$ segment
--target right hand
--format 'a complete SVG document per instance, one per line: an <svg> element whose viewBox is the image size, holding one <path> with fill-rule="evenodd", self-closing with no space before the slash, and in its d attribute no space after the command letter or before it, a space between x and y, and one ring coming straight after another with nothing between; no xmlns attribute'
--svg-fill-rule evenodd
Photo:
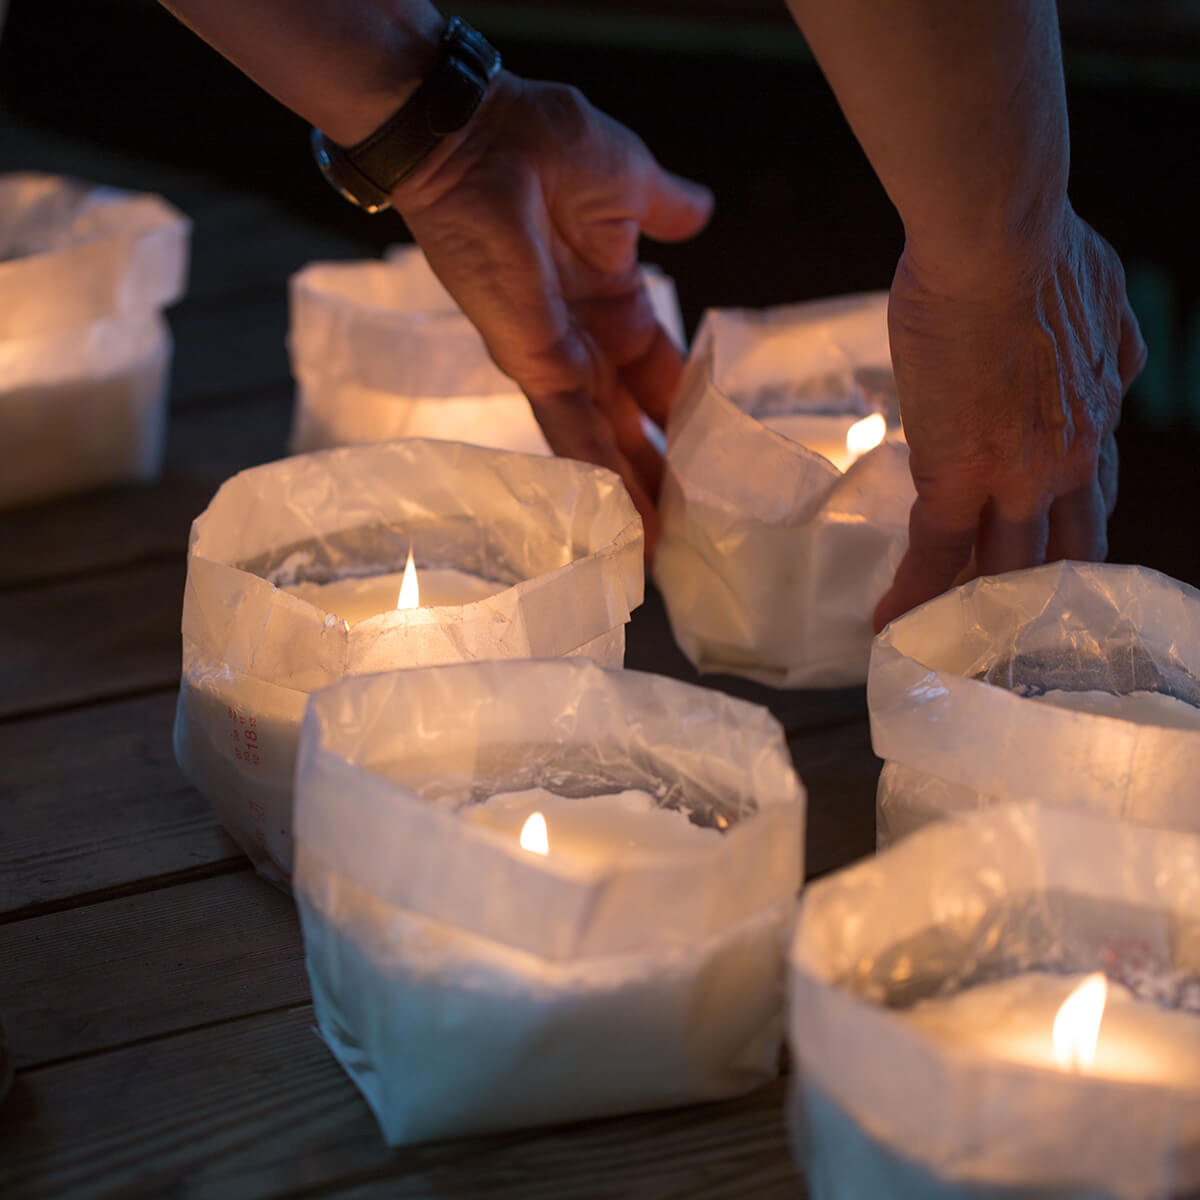
<svg viewBox="0 0 1200 1200"><path fill-rule="evenodd" d="M551 447L560 454L607 466L622 477L645 524L648 560L659 532L655 505L662 472L662 460L642 429L643 412L662 427L682 368L681 356L654 318L636 265L639 234L668 242L692 237L707 223L713 202L707 189L664 171L636 135L595 109L572 87L527 81L501 71L472 121L395 190L392 199L438 276L482 334L496 364L523 388Z"/></svg>
<svg viewBox="0 0 1200 1200"><path fill-rule="evenodd" d="M892 586L875 611L875 629L948 588L977 575L996 574L1059 559L1103 560L1107 552L1106 523L1116 501L1116 428L1123 396L1146 362L1146 348L1125 293L1124 271L1114 249L1067 206L1054 237L1017 270L990 273L985 284L957 285L918 269L919 258L906 249L893 280L888 315L893 363L917 497L910 516L909 545Z"/></svg>

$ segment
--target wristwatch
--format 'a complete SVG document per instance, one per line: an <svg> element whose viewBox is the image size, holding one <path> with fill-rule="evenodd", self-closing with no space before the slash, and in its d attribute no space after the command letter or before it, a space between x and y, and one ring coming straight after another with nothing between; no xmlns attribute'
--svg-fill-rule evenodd
<svg viewBox="0 0 1200 1200"><path fill-rule="evenodd" d="M385 123L363 140L350 147L342 147L314 128L312 132L312 150L322 174L345 198L371 214L389 208L391 191L431 152L443 137L462 128L476 111L501 64L500 55L483 36L458 17L452 17L440 41L438 57L432 72L409 98Z"/></svg>

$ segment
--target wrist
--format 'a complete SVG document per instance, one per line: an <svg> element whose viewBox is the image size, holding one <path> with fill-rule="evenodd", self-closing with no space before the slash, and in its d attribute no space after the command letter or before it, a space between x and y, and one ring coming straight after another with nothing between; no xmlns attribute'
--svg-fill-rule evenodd
<svg viewBox="0 0 1200 1200"><path fill-rule="evenodd" d="M353 145L368 137L409 100L435 67L447 22L431 4L402 4L376 29L369 54L347 72L346 86L339 103L331 107L326 121L312 121L340 145Z"/></svg>
<svg viewBox="0 0 1200 1200"><path fill-rule="evenodd" d="M1064 186L1040 189L1027 203L989 212L981 210L958 222L949 220L940 225L906 223L904 256L910 270L930 292L950 296L978 296L981 291L1021 290L1038 282L1053 261L1067 224L1073 215Z"/></svg>
<svg viewBox="0 0 1200 1200"><path fill-rule="evenodd" d="M342 144L318 127L313 129L312 146L317 163L328 182L350 202L374 213L390 207L402 184L442 147L454 143L487 98L492 81L500 69L500 56L486 39L457 16L446 23L438 42L433 66L408 97L366 136L349 145Z"/></svg>
<svg viewBox="0 0 1200 1200"><path fill-rule="evenodd" d="M436 205L443 196L488 153L494 142L496 130L506 130L509 135L521 127L523 118L514 114L514 106L519 106L524 86L523 80L502 66L492 79L486 93L473 115L463 127L443 137L436 147L391 191L391 208L402 217L415 216Z"/></svg>

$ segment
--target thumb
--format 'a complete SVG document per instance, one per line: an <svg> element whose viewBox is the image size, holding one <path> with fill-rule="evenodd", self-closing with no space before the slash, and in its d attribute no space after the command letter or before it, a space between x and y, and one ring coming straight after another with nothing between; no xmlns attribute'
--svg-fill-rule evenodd
<svg viewBox="0 0 1200 1200"><path fill-rule="evenodd" d="M674 174L655 165L648 185L644 215L640 223L643 234L660 241L679 241L688 239L701 231L711 216L714 204L713 193L705 186Z"/></svg>
<svg viewBox="0 0 1200 1200"><path fill-rule="evenodd" d="M873 614L873 625L876 633L880 632L889 622L954 585L961 571L969 563L984 497L972 497L959 504L937 504L919 495L910 513L909 543L891 588L879 602Z"/></svg>
<svg viewBox="0 0 1200 1200"><path fill-rule="evenodd" d="M1127 299L1123 299L1118 356L1118 368L1123 395L1145 367L1148 357L1148 351L1135 315Z"/></svg>

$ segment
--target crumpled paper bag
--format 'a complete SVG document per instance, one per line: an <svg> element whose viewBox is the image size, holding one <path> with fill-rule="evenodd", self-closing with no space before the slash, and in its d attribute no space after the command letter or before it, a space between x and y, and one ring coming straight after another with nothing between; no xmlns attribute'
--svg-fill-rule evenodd
<svg viewBox="0 0 1200 1200"><path fill-rule="evenodd" d="M885 760L877 800L878 839L884 845L931 820L999 802L1031 800L1174 829L1200 832L1200 594L1197 590L1143 567L1063 562L975 581L945 594L890 624L873 646L868 694L874 751ZM1116 715L1123 696L1125 716Z"/></svg>
<svg viewBox="0 0 1200 1200"><path fill-rule="evenodd" d="M312 263L291 277L289 351L297 387L291 442L294 451L404 437L442 438L531 453L551 452L526 400L517 385L492 362L482 338L434 274L419 246L396 246L381 260ZM651 303L660 322L681 348L685 341L673 281L654 267L644 267L643 274Z"/></svg>
<svg viewBox="0 0 1200 1200"><path fill-rule="evenodd" d="M164 445L167 378L172 342L158 309L182 295L186 277L190 222L159 197L126 193L48 174L0 174L0 449L0 508L31 502L120 480L153 478L159 471Z"/></svg>
<svg viewBox="0 0 1200 1200"><path fill-rule="evenodd" d="M803 869L804 797L779 726L765 709L668 678L562 659L463 664L350 679L312 694L305 718L297 767L295 884L316 1013L322 1035L370 1103L389 1144L407 1143L714 1099L747 1091L777 1074L782 1031L783 947ZM494 794L538 786L572 798L638 788L724 836L590 865L556 856L553 813L546 857L521 849L514 838L463 815Z"/></svg>
<svg viewBox="0 0 1200 1200"><path fill-rule="evenodd" d="M400 667L489 658L581 655L615 667L624 661L624 624L643 597L642 522L616 474L581 462L521 455L445 442L410 440L312 453L244 471L225 483L192 528L183 611L183 672L175 729L175 751L181 767L265 875L286 881L292 858L292 782L300 723L309 691L343 677ZM512 585L493 596L453 610L398 610L350 626L300 597L281 590L282 585L401 570L411 543L418 567L448 565Z"/></svg>
<svg viewBox="0 0 1200 1200"><path fill-rule="evenodd" d="M793 1135L815 1200L846 1197L900 1198L1018 1195L1124 1200L1191 1194L1200 1186L1200 1081L1120 1081L1058 1069L1002 1063L961 1042L954 1045L917 1027L903 1011L924 998L953 994L972 984L1032 971L1105 972L1148 1005L1158 1003L1200 1022L1200 838L1036 805L1005 805L930 826L874 858L810 886L802 900L790 957L790 1043L798 1070L791 1100Z"/></svg>
<svg viewBox="0 0 1200 1200"><path fill-rule="evenodd" d="M908 513L915 496L908 469L907 448L895 433L842 474L830 461L762 424L762 419L787 413L896 414L886 324L886 293L763 310L713 310L702 322L670 419L668 453L661 501L662 531L654 569L679 646L700 671L737 674L777 687L833 687L860 683L866 678L874 607L887 589L907 543Z"/></svg>

